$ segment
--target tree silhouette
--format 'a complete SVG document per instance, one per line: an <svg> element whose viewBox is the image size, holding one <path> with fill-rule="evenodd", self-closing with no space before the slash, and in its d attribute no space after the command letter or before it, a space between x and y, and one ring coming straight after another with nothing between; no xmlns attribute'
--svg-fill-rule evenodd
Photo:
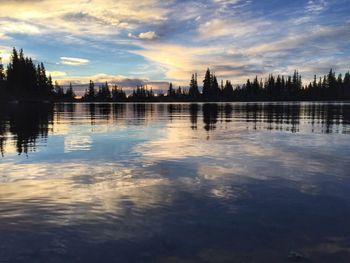
<svg viewBox="0 0 350 263"><path fill-rule="evenodd" d="M202 93L204 98L210 98L211 92L211 73L209 67L206 72L205 77L203 81L203 86Z"/></svg>
<svg viewBox="0 0 350 263"><path fill-rule="evenodd" d="M119 89L117 85L115 85L112 90L112 100L115 102L122 102L126 101L127 98L125 92L124 93L123 89Z"/></svg>
<svg viewBox="0 0 350 263"><path fill-rule="evenodd" d="M6 100L37 101L48 100L52 100L58 97L58 94L56 94L51 76L47 76L45 67L43 63L36 65L33 62L31 58L25 56L22 48L19 52L13 47L11 58L5 74L2 63L0 67L0 81L6 82L2 86L3 93Z"/></svg>
<svg viewBox="0 0 350 263"><path fill-rule="evenodd" d="M5 72L2 61L2 57L0 57L0 81L4 81L5 79Z"/></svg>
<svg viewBox="0 0 350 263"><path fill-rule="evenodd" d="M195 74L192 74L192 77L190 82L189 93L189 97L195 100L199 98L200 94L198 86L197 76L196 72Z"/></svg>
<svg viewBox="0 0 350 263"><path fill-rule="evenodd" d="M296 69L291 76L287 76L279 75L275 76L271 74L264 80L256 76L252 79L247 79L246 83L234 87L228 79L225 83L222 78L220 87L219 82L216 75L207 68L203 82L202 93L198 85L197 74L192 74L188 89L181 87L174 89L173 83L169 83L169 87L166 96L161 92L155 95L152 89L145 86L138 86L129 96L121 89L116 86L111 90L107 82L100 84L97 92L95 89L95 84L91 79L81 101L94 102L99 101L103 102L120 101L140 102L175 101L203 101L207 102L214 101L261 101L332 100L350 100L350 76L349 72L337 75L331 68L327 75L320 77L314 76L313 80L309 83L303 84L301 75ZM46 69L43 63L35 65L32 59L25 56L22 49L18 51L13 47L11 58L5 71L0 57L0 100L5 101L74 101L76 100L72 85L70 84L66 91L55 81L55 85L50 75L47 75Z"/></svg>
<svg viewBox="0 0 350 263"><path fill-rule="evenodd" d="M175 91L173 88L173 84L171 83L170 82L169 87L167 92L167 96L170 97L168 98L175 97L176 92Z"/></svg>
<svg viewBox="0 0 350 263"><path fill-rule="evenodd" d="M224 87L222 92L223 96L226 100L232 100L234 95L234 92L233 87L230 81L227 80Z"/></svg>
<svg viewBox="0 0 350 263"><path fill-rule="evenodd" d="M70 83L69 87L67 89L65 94L66 100L71 101L73 101L74 100L76 95L75 95L72 85L72 83Z"/></svg>

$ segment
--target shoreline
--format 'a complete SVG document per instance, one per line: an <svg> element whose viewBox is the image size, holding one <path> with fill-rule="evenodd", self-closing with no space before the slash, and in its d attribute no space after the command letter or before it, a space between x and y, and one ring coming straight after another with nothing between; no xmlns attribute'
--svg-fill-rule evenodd
<svg viewBox="0 0 350 263"><path fill-rule="evenodd" d="M71 104L75 103L80 104L94 104L92 103L101 104L103 103L108 104L163 104L180 103L193 104L218 103L300 103L304 102L309 103L350 103L350 100L248 100L226 101L206 101L202 100L194 101L139 101L83 101L79 100L73 101L47 101L49 100L41 101L25 101L15 100L13 101L0 101L0 104L16 105L21 104Z"/></svg>

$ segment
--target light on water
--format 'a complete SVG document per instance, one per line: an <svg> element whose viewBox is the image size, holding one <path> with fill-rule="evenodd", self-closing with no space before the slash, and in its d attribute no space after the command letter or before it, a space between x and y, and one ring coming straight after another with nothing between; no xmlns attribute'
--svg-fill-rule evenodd
<svg viewBox="0 0 350 263"><path fill-rule="evenodd" d="M255 103L189 104L78 104L24 104L1 106L0 113L0 262L264 262L284 262L302 255L302 259L308 262L334 261L344 263L349 256L350 228L350 103Z"/></svg>

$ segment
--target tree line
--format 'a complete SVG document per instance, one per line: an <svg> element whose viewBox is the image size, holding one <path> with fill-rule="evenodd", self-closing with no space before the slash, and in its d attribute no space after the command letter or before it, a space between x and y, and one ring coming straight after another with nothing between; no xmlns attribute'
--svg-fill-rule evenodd
<svg viewBox="0 0 350 263"><path fill-rule="evenodd" d="M22 48L19 52L13 47L12 58L5 71L0 59L0 100L51 101L75 101L98 102L142 102L207 101L285 101L308 100L350 100L350 74L348 71L345 75L337 74L331 69L328 74L318 78L315 74L313 81L303 86L302 78L297 70L290 76L279 75L275 76L271 74L265 79L256 77L252 80L248 79L243 85L237 85L235 88L229 80L219 82L216 75L207 68L201 87L198 83L198 75L193 73L188 88L177 87L176 89L171 82L165 95L161 92L155 93L152 89L145 86L137 86L128 97L124 90L115 85L112 87L106 82L96 87L94 82L90 81L89 85L81 99L77 100L71 83L67 89L65 89L59 85L57 81L53 84L51 76L47 74L44 64L42 63L35 64L31 58L24 56Z"/></svg>
<svg viewBox="0 0 350 263"><path fill-rule="evenodd" d="M111 89L107 81L103 84L99 86L97 90L95 88L95 84L91 79L89 84L88 89L85 90L85 94L83 96L81 100L83 101L90 102L109 102L113 101L118 102L123 102L127 101L127 97L125 92L116 85L114 85Z"/></svg>
<svg viewBox="0 0 350 263"><path fill-rule="evenodd" d="M203 83L202 93L200 92L197 79L197 75L193 73L189 86L188 97L195 101L201 100L202 101L272 101L321 100L350 100L350 74L348 71L343 78L342 74L337 75L331 68L328 74L318 78L314 74L314 80L308 84L303 85L302 78L298 71L294 71L293 76L284 76L279 75L276 77L271 74L265 79L260 79L256 76L253 80L248 79L245 84L239 85L234 88L230 80L222 81L219 86L216 76L207 69Z"/></svg>
<svg viewBox="0 0 350 263"><path fill-rule="evenodd" d="M0 59L0 98L3 100L15 100L38 101L53 101L51 100L60 101L74 101L75 95L72 86L65 91L62 89L56 81L54 85L51 75L47 73L44 64L42 63L35 64L31 58L25 56L22 49L18 51L14 47L13 49L11 59L5 71L5 69Z"/></svg>
<svg viewBox="0 0 350 263"><path fill-rule="evenodd" d="M315 75L313 81L303 86L301 75L296 70L292 76L277 75L277 77L271 74L265 79L260 79L256 76L253 80L248 79L243 85L234 86L229 80L218 82L216 75L207 69L201 89L198 83L198 78L197 74L192 74L188 89L180 87L175 88L171 82L168 89L165 94L161 92L155 93L152 89L145 86L137 86L128 97L121 87L115 86L111 89L107 82L101 85L96 89L93 81L90 81L89 86L82 98L83 101L94 102L173 102L178 101L191 102L202 101L206 102L215 101L298 101L314 100L316 101L337 100L350 100L350 75L348 71L343 77L340 73L337 77L335 72L331 69L329 73L319 78Z"/></svg>

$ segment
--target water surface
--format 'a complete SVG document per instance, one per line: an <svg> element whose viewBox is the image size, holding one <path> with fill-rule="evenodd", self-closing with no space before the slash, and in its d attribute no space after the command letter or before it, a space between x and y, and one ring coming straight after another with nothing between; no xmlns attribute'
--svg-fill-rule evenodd
<svg viewBox="0 0 350 263"><path fill-rule="evenodd" d="M317 262L350 262L350 103L254 103L212 104L83 104L24 104L0 106L0 262L285 262L294 261ZM303 258L293 257L295 253L300 254Z"/></svg>

